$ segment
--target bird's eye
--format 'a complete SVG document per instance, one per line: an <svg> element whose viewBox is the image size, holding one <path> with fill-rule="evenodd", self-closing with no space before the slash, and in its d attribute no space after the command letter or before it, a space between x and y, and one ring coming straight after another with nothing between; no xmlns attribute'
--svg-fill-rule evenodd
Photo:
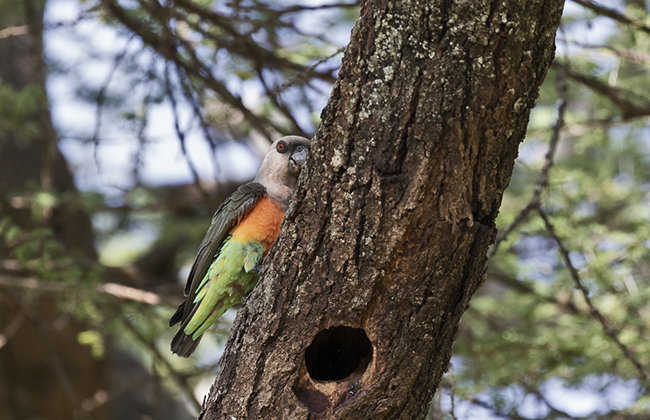
<svg viewBox="0 0 650 420"><path fill-rule="evenodd" d="M287 146L285 142L283 141L281 141L277 144L276 149L279 153L285 153L287 149Z"/></svg>

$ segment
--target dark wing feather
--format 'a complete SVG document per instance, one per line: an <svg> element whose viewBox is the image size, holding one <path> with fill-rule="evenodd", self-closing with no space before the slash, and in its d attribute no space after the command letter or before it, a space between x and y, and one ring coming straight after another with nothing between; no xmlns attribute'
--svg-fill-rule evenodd
<svg viewBox="0 0 650 420"><path fill-rule="evenodd" d="M211 224L200 246L199 250L188 277L184 292L186 299L180 306L170 321L170 327L179 322L184 322L190 315L194 308L191 302L198 286L208 270L210 265L218 253L223 242L234 225L256 204L258 200L266 191L262 184L255 182L251 182L241 186L222 203L214 214Z"/></svg>

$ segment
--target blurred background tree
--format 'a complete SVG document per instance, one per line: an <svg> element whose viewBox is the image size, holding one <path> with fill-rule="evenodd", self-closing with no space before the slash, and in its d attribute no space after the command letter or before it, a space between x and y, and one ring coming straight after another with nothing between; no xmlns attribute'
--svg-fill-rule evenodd
<svg viewBox="0 0 650 420"><path fill-rule="evenodd" d="M240 183L252 176L269 142L283 134L313 135L359 10L351 2L195 1L137 1L1 0L0 7L0 418L92 419L193 418L218 371L217 363L235 311L222 318L191 361L175 358L167 351L173 331L166 323L182 293L182 283L215 208ZM649 129L650 101L650 21L647 2L636 0L597 3L575 0L566 4L556 60L541 91L498 221L500 234L492 250L487 281L464 316L450 371L431 407L430 418L647 419L649 410L650 320L649 306L650 190Z"/></svg>

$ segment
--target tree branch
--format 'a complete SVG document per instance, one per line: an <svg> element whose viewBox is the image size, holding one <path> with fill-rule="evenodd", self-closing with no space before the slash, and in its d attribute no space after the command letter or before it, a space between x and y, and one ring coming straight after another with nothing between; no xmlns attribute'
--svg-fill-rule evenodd
<svg viewBox="0 0 650 420"><path fill-rule="evenodd" d="M642 21L634 19L624 14L620 13L613 9L608 8L597 4L589 0L572 0L573 2L591 10L602 16L608 17L622 23L632 26L637 29L650 35L650 27L644 25Z"/></svg>
<svg viewBox="0 0 650 420"><path fill-rule="evenodd" d="M239 3L228 3L225 5L242 10L261 10L261 11L279 16L287 14L305 11L312 11L339 8L352 8L360 6L361 2L359 1L352 3L338 3L315 5L316 6L296 5L281 9L272 9L264 7L263 9L254 5L250 6L246 6Z"/></svg>
<svg viewBox="0 0 650 420"><path fill-rule="evenodd" d="M634 366L637 370L641 379L646 383L650 383L650 375L643 365L639 361L631 350L619 340L617 332L612 329L605 318L601 313L594 305L590 298L588 289L584 286L576 269L572 263L568 251L557 234L552 224L543 210L539 207L536 209L543 220L549 234L555 241L569 271L571 277L576 287L582 294L586 302L590 309L591 314L601 325L606 335L610 337L620 349L624 355Z"/></svg>
<svg viewBox="0 0 650 420"><path fill-rule="evenodd" d="M333 84L336 78L329 73L316 72L314 68L300 64L278 55L275 51L265 48L249 35L238 32L232 24L232 18L220 14L215 11L204 8L188 0L175 0L176 4L181 8L202 17L202 21L211 22L230 36L230 38L220 36L214 31L206 31L191 20L177 14L177 16L187 22L189 26L206 37L215 40L218 48L225 48L233 54L247 58L258 64L253 67L267 67L285 71L290 70L302 73L309 73L311 77L318 78Z"/></svg>
<svg viewBox="0 0 650 420"><path fill-rule="evenodd" d="M155 293L115 283L102 283L95 286L95 290L100 293L111 295L119 299L143 303L150 305L159 305L164 302L169 302L172 298L167 298ZM47 292L63 292L71 290L79 289L79 286L38 280L34 278L14 276L0 273L0 286L6 287L26 289Z"/></svg>
<svg viewBox="0 0 650 420"><path fill-rule="evenodd" d="M606 97L619 107L622 113L622 118L625 120L633 118L646 116L650 115L650 103L637 104L624 97L624 95L632 95L617 88L612 87L607 84L600 81L596 78L582 74L558 62L554 62L552 66L557 69L564 67L567 77L585 85L600 94Z"/></svg>
<svg viewBox="0 0 650 420"><path fill-rule="evenodd" d="M179 374L169 362L160 352L153 341L148 340L128 319L125 319L123 324L132 335L151 352L153 358L163 365L164 365L176 383L183 392L194 408L198 411L202 409L201 404L194 395L192 388L185 377Z"/></svg>
<svg viewBox="0 0 650 420"><path fill-rule="evenodd" d="M152 48L167 60L173 61L180 65L188 75L202 81L220 97L222 101L240 111L251 125L271 141L275 140L275 136L270 132L269 128L277 132L284 133L282 129L269 120L254 113L244 105L241 98L233 95L223 83L214 78L211 71L204 63L199 60L192 48L185 48L188 58L183 57L171 40L166 40L159 37L143 23L131 17L127 11L118 4L117 0L110 0L105 4L115 17L139 37L144 43ZM175 39L182 43L180 38Z"/></svg>
<svg viewBox="0 0 650 420"><path fill-rule="evenodd" d="M167 96L170 101L174 122L174 126L177 138L178 139L183 156L191 172L194 185L201 194L207 204L211 207L213 207L213 203L212 198L208 192L201 183L198 172L194 164L190 158L187 152L185 137L185 133L180 126L180 117L178 113L176 99L172 89L169 77L169 64L165 62L165 72L164 77Z"/></svg>

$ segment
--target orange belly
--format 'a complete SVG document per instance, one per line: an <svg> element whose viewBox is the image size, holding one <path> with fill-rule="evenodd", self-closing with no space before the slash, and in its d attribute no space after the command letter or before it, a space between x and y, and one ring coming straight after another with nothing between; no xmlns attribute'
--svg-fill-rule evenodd
<svg viewBox="0 0 650 420"><path fill-rule="evenodd" d="M261 243L265 250L264 257L279 233L284 216L284 214L279 205L266 198L260 198L254 208L245 216L241 222L230 231L233 241L242 242L256 242Z"/></svg>

